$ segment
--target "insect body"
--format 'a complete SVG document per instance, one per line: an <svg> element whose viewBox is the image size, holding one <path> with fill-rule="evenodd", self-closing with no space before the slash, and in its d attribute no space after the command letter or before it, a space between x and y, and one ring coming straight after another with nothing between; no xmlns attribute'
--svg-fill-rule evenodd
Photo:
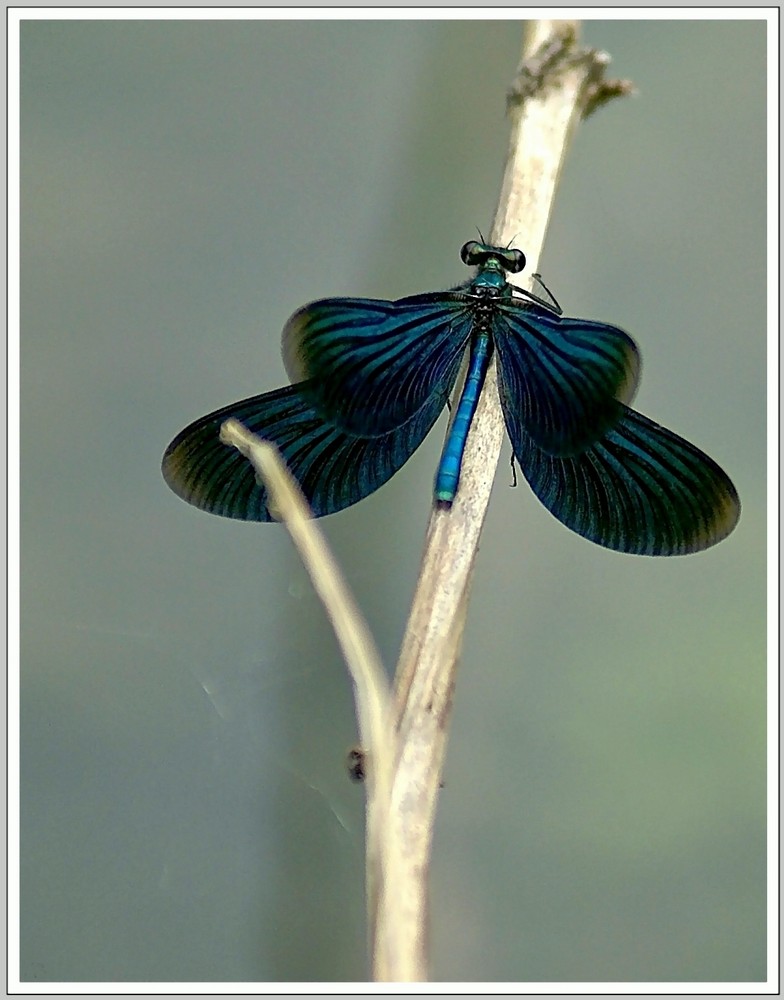
<svg viewBox="0 0 784 1000"><path fill-rule="evenodd" d="M523 252L471 241L461 249L462 262L477 268L474 279L451 290L417 295L394 301L340 298L319 300L296 311L283 330L284 360L293 385L232 404L191 424L172 441L163 457L163 477L178 495L201 509L230 518L271 521L266 492L246 459L218 439L220 424L231 416L277 445L318 517L340 510L374 492L404 464L424 438L451 396L465 351L469 351L468 371L436 473L434 499L448 504L456 497L464 446L493 351L497 356L499 395L514 454L527 481L544 506L567 527L602 546L633 554L670 555L699 551L725 538L736 524L741 506L731 481L715 462L690 443L629 407L639 379L639 353L633 340L619 327L562 316L558 307L510 284L506 277L525 268Z"/></svg>

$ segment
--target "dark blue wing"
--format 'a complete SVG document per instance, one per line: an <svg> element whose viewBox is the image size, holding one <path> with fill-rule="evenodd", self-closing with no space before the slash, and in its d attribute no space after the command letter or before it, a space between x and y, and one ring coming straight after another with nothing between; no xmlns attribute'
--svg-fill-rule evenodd
<svg viewBox="0 0 784 1000"><path fill-rule="evenodd" d="M636 344L623 330L607 324L558 316L517 299L500 304L494 331L494 339L499 358L499 390L508 419L518 424L519 434L525 434L547 453L560 456L576 454L598 439L620 418L622 411L618 404L630 402L636 389L640 363Z"/></svg>
<svg viewBox="0 0 784 1000"><path fill-rule="evenodd" d="M266 489L257 482L253 467L241 453L219 441L220 425L231 416L237 418L251 431L277 445L317 516L329 514L354 504L380 487L403 465L426 436L445 403L445 397L433 397L410 421L387 435L364 439L346 434L325 422L301 394L302 385L290 386L229 405L194 422L174 439L164 454L162 469L165 481L178 496L204 511L239 520L272 521Z"/></svg>
<svg viewBox="0 0 784 1000"><path fill-rule="evenodd" d="M303 307L290 318L283 331L283 358L292 381L305 383L308 401L328 420L344 430L362 436L385 434L409 420L434 395L447 395L453 387L471 329L470 300L458 291L414 296L394 302L363 299L323 299Z"/></svg>
<svg viewBox="0 0 784 1000"><path fill-rule="evenodd" d="M703 550L725 538L736 525L741 510L737 492L726 474L713 460L689 442L624 405L621 418L604 437L577 456L560 458L545 453L525 433L520 437L518 425L506 419L515 454L528 483L546 508L568 528L605 547L628 553L650 555L679 555Z"/></svg>

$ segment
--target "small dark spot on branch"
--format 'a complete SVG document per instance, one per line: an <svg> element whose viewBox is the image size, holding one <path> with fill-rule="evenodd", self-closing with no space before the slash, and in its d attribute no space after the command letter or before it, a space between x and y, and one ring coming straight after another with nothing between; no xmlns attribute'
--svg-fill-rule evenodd
<svg viewBox="0 0 784 1000"><path fill-rule="evenodd" d="M366 761L367 755L365 750L358 746L354 746L347 753L346 760L346 764L349 776L351 780L357 783L363 783L367 775L366 766Z"/></svg>

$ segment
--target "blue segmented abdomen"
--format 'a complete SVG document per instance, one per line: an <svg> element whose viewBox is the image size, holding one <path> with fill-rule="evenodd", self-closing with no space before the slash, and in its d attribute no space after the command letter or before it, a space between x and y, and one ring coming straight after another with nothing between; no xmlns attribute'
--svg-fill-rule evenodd
<svg viewBox="0 0 784 1000"><path fill-rule="evenodd" d="M485 379L492 353L492 343L487 333L480 333L472 340L468 371L455 414L442 453L435 480L434 496L437 501L452 502L457 492L463 455L469 431Z"/></svg>

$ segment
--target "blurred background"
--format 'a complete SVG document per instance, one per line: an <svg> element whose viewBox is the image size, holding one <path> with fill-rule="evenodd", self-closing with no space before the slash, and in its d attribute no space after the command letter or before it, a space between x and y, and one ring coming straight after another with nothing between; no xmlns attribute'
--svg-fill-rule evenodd
<svg viewBox="0 0 784 1000"><path fill-rule="evenodd" d="M522 24L499 22L25 21L22 28L22 978L27 980L348 981L367 978L363 885L363 790L347 781L343 754L357 737L349 682L321 607L282 527L228 522L191 509L167 490L158 469L165 445L189 421L228 402L285 384L278 335L291 312L318 296L400 297L465 281L459 247L491 224L507 145L504 94L518 64ZM765 725L766 47L763 21L587 21L584 40L612 54L611 74L633 79L640 94L602 109L578 130L566 164L540 269L567 313L617 323L638 339L645 363L637 407L705 449L733 477L744 507L736 533L710 552L672 560L616 555L569 533L541 507L524 482L512 490L505 445L476 570L434 846L432 881L432 979L449 981L760 980L765 978ZM378 494L322 523L393 670L416 578L445 417L411 461Z"/></svg>

